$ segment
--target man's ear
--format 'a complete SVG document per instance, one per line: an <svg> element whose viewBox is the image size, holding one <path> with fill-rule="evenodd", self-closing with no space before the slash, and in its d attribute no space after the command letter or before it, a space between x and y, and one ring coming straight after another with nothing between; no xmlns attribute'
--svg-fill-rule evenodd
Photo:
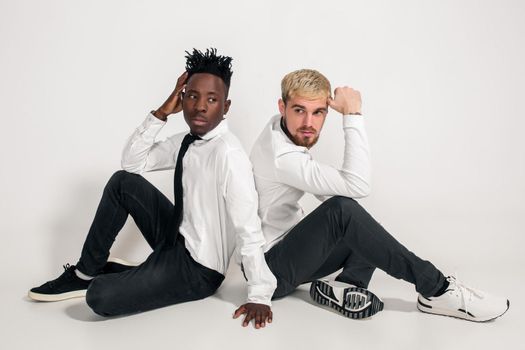
<svg viewBox="0 0 525 350"><path fill-rule="evenodd" d="M285 115L285 111L286 107L285 102L280 98L278 102L278 105L281 116L284 116Z"/></svg>
<svg viewBox="0 0 525 350"><path fill-rule="evenodd" d="M225 101L224 108L224 115L226 115L229 110L231 103L231 99L230 101L229 99Z"/></svg>

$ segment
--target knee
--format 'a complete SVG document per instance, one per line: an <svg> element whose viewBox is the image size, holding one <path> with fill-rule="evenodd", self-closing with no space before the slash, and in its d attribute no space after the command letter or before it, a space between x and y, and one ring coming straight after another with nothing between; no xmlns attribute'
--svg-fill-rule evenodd
<svg viewBox="0 0 525 350"><path fill-rule="evenodd" d="M99 277L93 279L88 288L86 294L86 302L91 309L97 314L103 316L111 316L113 315L110 309L109 304L111 298L107 291L106 285Z"/></svg>
<svg viewBox="0 0 525 350"><path fill-rule="evenodd" d="M132 175L132 174L124 170L118 170L111 176L108 182L108 184L116 184L121 182L130 175Z"/></svg>
<svg viewBox="0 0 525 350"><path fill-rule="evenodd" d="M131 178L138 176L137 174L130 173L124 170L118 170L111 176L107 183L106 188L106 189L110 189L119 188L124 181Z"/></svg>
<svg viewBox="0 0 525 350"><path fill-rule="evenodd" d="M335 196L324 202L327 206L328 206L333 209L340 210L344 212L354 211L360 207L358 203L354 199L347 197L339 196Z"/></svg>

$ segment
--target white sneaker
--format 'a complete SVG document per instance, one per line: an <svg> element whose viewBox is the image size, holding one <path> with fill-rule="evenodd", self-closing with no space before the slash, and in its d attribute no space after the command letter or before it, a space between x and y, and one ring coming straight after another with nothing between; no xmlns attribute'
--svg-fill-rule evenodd
<svg viewBox="0 0 525 350"><path fill-rule="evenodd" d="M417 305L418 309L423 312L454 317L476 322L483 322L492 320L503 315L509 309L510 303L508 299L494 296L465 285L453 276L446 277L450 285L442 296L426 298L419 294Z"/></svg>
<svg viewBox="0 0 525 350"><path fill-rule="evenodd" d="M361 319L369 317L375 314L383 309L383 302L378 297L368 290L364 288L357 287L353 285L341 282L330 280L316 280L311 283L310 291L310 295L313 300L320 304L329 306L346 317L356 319Z"/></svg>

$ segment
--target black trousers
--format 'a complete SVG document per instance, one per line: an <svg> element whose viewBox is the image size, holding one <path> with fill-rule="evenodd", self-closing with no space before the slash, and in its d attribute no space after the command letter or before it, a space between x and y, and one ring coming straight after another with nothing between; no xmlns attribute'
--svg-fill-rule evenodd
<svg viewBox="0 0 525 350"><path fill-rule="evenodd" d="M269 267L279 282L272 298L282 297L290 293L300 284L324 277L342 268L344 269L335 279L366 288L375 269L379 268L394 277L414 284L417 291L426 297L433 296L444 283L446 277L429 261L422 260L396 240L353 199L337 196L328 199L291 229L284 239L271 248L265 255Z"/></svg>
<svg viewBox="0 0 525 350"><path fill-rule="evenodd" d="M105 316L121 315L145 311L173 304L204 298L213 294L218 288L224 279L223 275L194 261L184 246L184 240L180 234L176 240L172 239L177 232L174 222L174 206L163 194L142 176L121 170L116 172L109 180L105 188L93 222L87 235L77 267L83 273L95 277L88 288L85 301L96 313ZM118 233L125 223L129 213L153 251L142 265L123 272L108 274L100 274L108 258L110 249Z"/></svg>

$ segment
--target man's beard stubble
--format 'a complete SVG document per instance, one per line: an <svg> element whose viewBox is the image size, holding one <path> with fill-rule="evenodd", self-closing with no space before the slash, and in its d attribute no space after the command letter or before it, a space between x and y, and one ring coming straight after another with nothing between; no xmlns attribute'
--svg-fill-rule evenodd
<svg viewBox="0 0 525 350"><path fill-rule="evenodd" d="M310 148L316 144L318 140L319 136L319 135L315 129L311 127L302 127L298 129L297 130L297 134L301 134L299 133L303 131L308 131L312 132L317 135L312 139L309 141L307 141L311 138L303 137L305 138L300 138L299 136L293 135L290 133L288 129L284 120L284 117L281 116L281 120L280 124L282 129L289 138L293 143L299 146Z"/></svg>
<svg viewBox="0 0 525 350"><path fill-rule="evenodd" d="M311 128L299 128L296 135L290 135L294 144L305 147L310 148L314 146L317 142L319 138L319 134L317 134L315 129ZM312 138L313 137L300 137L302 131L309 131L314 132L316 136Z"/></svg>

